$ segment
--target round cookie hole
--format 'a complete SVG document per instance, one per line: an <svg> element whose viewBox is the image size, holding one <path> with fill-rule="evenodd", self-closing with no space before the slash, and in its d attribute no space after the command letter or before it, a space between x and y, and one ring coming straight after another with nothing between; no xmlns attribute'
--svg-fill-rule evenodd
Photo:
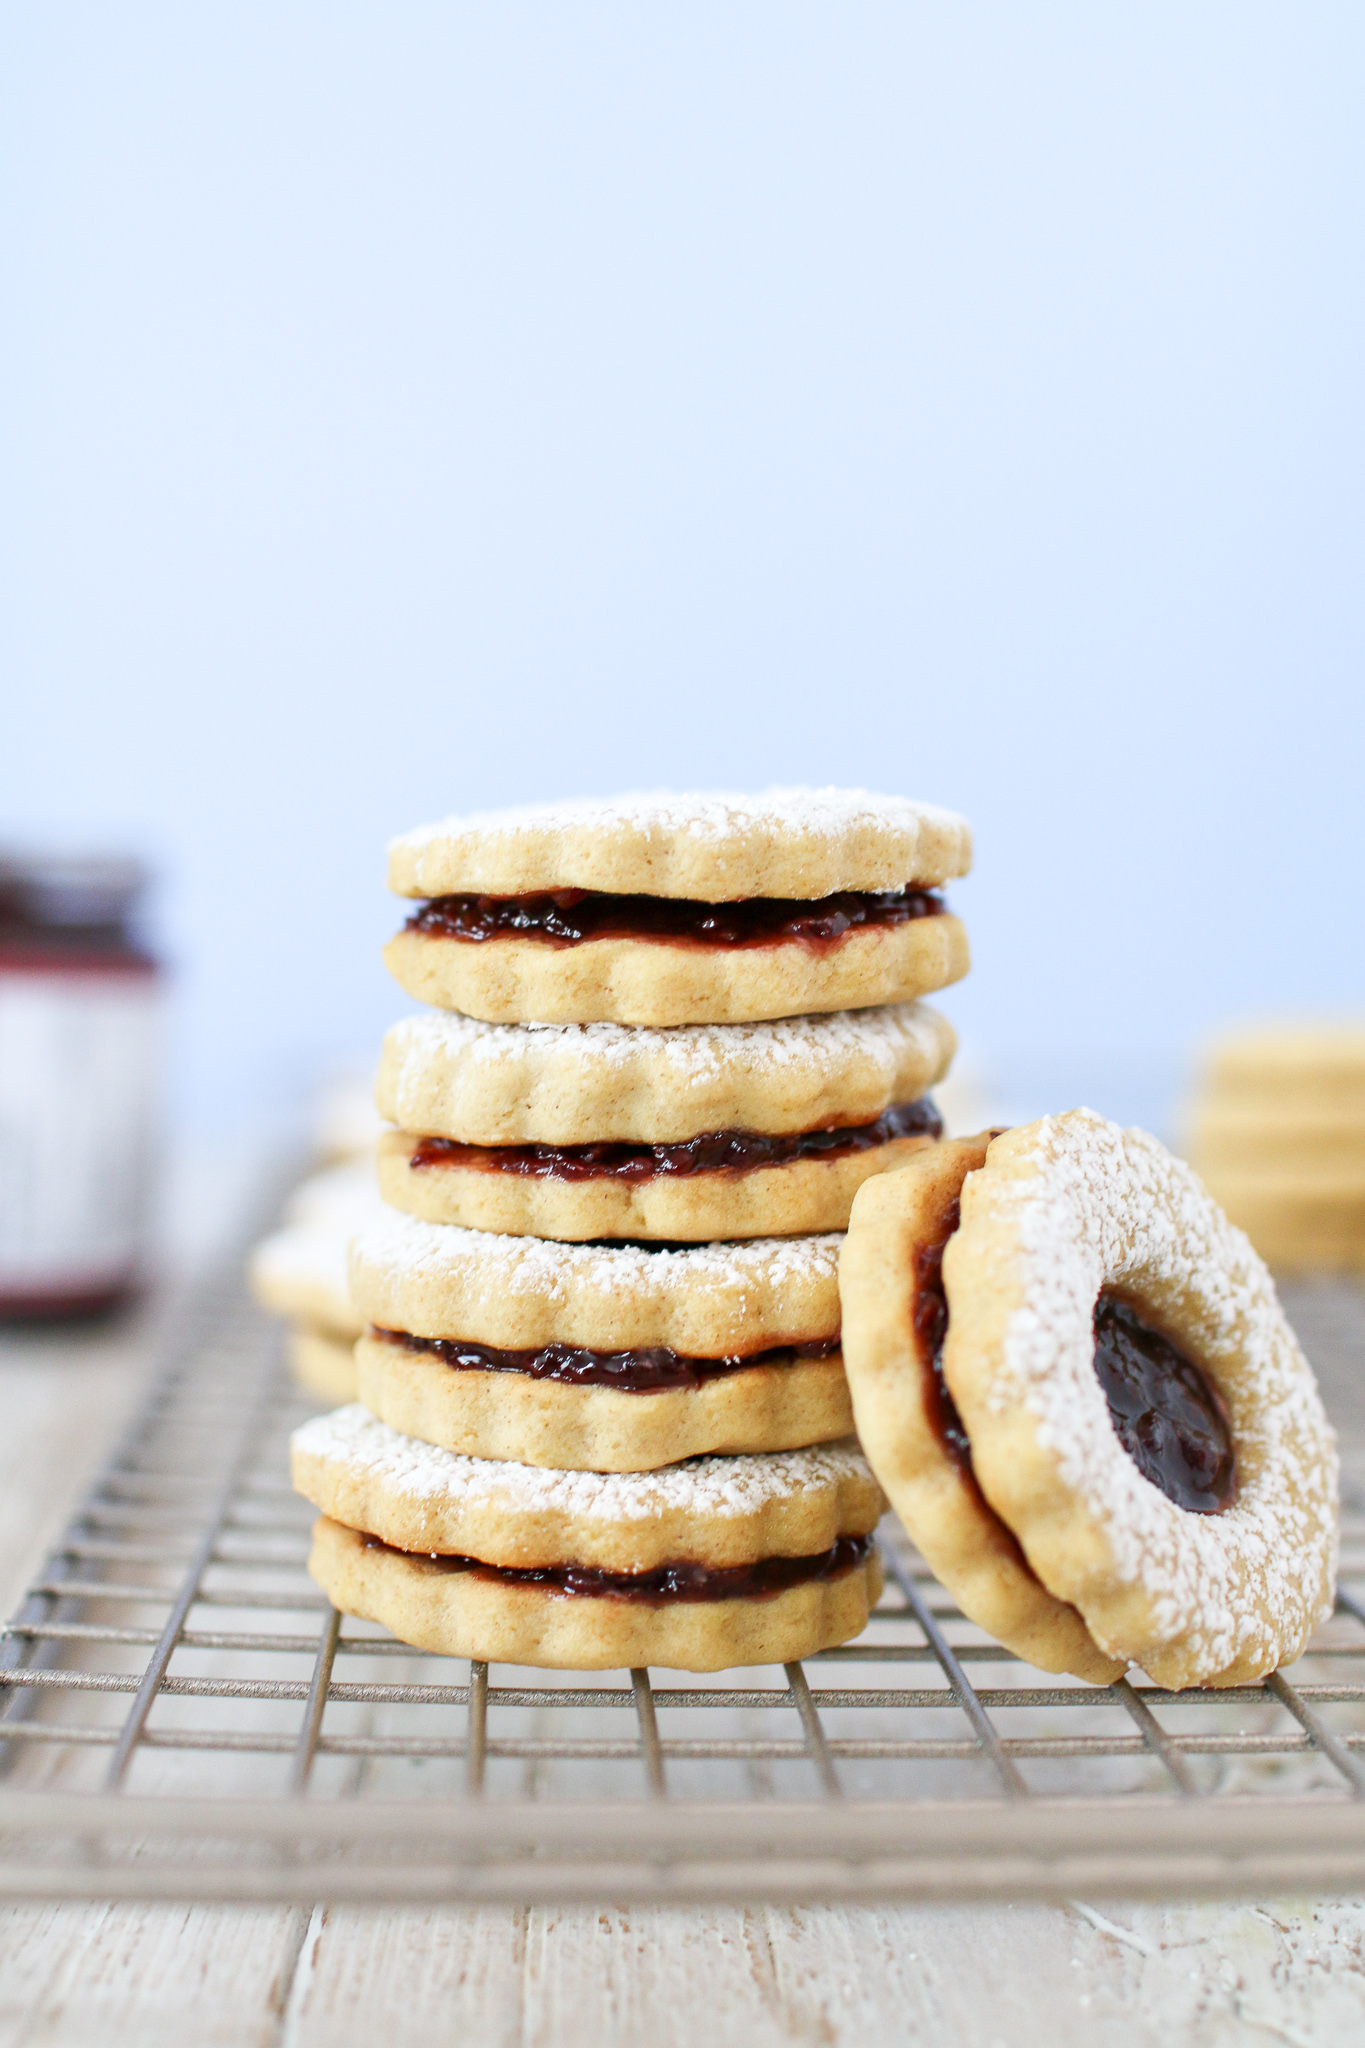
<svg viewBox="0 0 1365 2048"><path fill-rule="evenodd" d="M1215 1382L1192 1357L1143 1314L1141 1307L1116 1289L1103 1288L1094 1309L1095 1367L1118 1440L1140 1472L1177 1507L1196 1514L1216 1515L1234 1504L1238 1490L1237 1460L1231 1423Z"/></svg>

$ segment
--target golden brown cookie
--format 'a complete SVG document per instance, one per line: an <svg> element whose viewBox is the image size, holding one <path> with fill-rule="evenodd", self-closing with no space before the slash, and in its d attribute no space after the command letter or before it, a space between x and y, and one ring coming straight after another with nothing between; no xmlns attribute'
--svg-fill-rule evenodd
<svg viewBox="0 0 1365 2048"><path fill-rule="evenodd" d="M402 989L418 1000L495 1022L535 1019L549 1022L606 1021L651 1026L744 1022L902 1002L942 988L964 977L971 961L964 927L952 914L940 911L892 926L852 929L826 947L813 947L796 938L728 948L631 936L592 938L565 947L512 934L476 944L431 930L404 928L384 948L384 961Z"/></svg>
<svg viewBox="0 0 1365 2048"><path fill-rule="evenodd" d="M1259 1253L1275 1268L1287 1272L1365 1272L1365 1174L1247 1173L1223 1171L1207 1173L1208 1188L1234 1224L1246 1231Z"/></svg>
<svg viewBox="0 0 1365 2048"><path fill-rule="evenodd" d="M529 1350L560 1343L608 1353L665 1346L685 1358L718 1359L838 1338L840 1323L837 1272L840 1237L834 1234L655 1249L638 1245L565 1244L433 1224L393 1211L352 1244L349 1284L358 1313L378 1327L424 1337L467 1339L509 1350Z"/></svg>
<svg viewBox="0 0 1365 2048"><path fill-rule="evenodd" d="M1229 1034L1211 1049L1205 1066L1208 1093L1219 1102L1248 1110L1285 1111L1351 1118L1365 1117L1365 1025L1273 1025Z"/></svg>
<svg viewBox="0 0 1365 2048"><path fill-rule="evenodd" d="M665 1029L607 1023L494 1025L451 1012L426 1013L403 1019L386 1035L375 1089L380 1114L403 1131L444 1137L479 1146L634 1144L675 1144L712 1131L752 1131L784 1135L871 1123L894 1106L923 1097L946 1073L957 1044L951 1024L926 1004L902 1004L856 1011L735 1025L691 1025Z"/></svg>
<svg viewBox="0 0 1365 2048"><path fill-rule="evenodd" d="M762 1020L903 1001L958 979L969 963L964 932L934 891L970 864L970 837L963 820L929 806L857 792L787 790L752 798L657 796L541 807L446 822L406 835L390 848L390 885L400 894L429 899L385 950L386 962L403 987L423 1001L491 1021L607 1021L653 1026Z"/></svg>
<svg viewBox="0 0 1365 2048"><path fill-rule="evenodd" d="M714 901L761 897L818 899L841 891L932 887L967 873L972 855L966 820L931 805L854 790L775 789L759 795L657 793L536 805L446 820L406 833L389 844L389 887L402 896L431 898L459 892L499 896L578 890Z"/></svg>
<svg viewBox="0 0 1365 2048"><path fill-rule="evenodd" d="M927 1099L861 1130L820 1134L821 1152L771 1165L727 1165L676 1172L670 1164L688 1148L578 1148L578 1157L528 1147L502 1153L392 1133L381 1146L379 1173L381 1190L391 1206L438 1223L462 1225L488 1232L578 1241L612 1238L690 1242L821 1233L844 1229L855 1193L869 1178L903 1163L939 1137L942 1125ZM714 1152L743 1154L752 1133L715 1141ZM583 1168L581 1154L596 1152L604 1161L601 1172ZM760 1150L796 1141L769 1140L752 1149Z"/></svg>
<svg viewBox="0 0 1365 2048"><path fill-rule="evenodd" d="M732 1663L802 1657L860 1630L880 1588L880 1572L869 1542L884 1502L854 1442L760 1457L704 1458L645 1475L562 1472L457 1456L399 1435L356 1406L310 1422L294 1433L291 1458L295 1486L322 1511L310 1568L337 1605L394 1627L405 1639L444 1654L586 1669L655 1664L705 1670Z"/></svg>
<svg viewBox="0 0 1365 2048"><path fill-rule="evenodd" d="M784 1450L844 1437L854 1425L840 1353L805 1358L781 1349L717 1370L647 1353L640 1359L645 1371L632 1374L630 1354L601 1361L601 1378L559 1377L573 1370L560 1345L538 1354L516 1354L523 1365L487 1365L476 1347L454 1343L424 1349L424 1340L372 1334L357 1344L351 1391L375 1415L407 1435L469 1455L563 1469L646 1471L702 1454Z"/></svg>
<svg viewBox="0 0 1365 2048"><path fill-rule="evenodd" d="M944 1247L957 1226L959 1199L965 1177L984 1163L988 1139L984 1137L945 1142L863 1188L857 1196L840 1263L844 1351L857 1429L872 1467L916 1547L966 1615L1033 1666L1105 1684L1122 1675L1125 1662L1100 1651L1074 1608L1054 1598L1035 1576L1011 1531L988 1505L973 1475L970 1446L943 1383L940 1353L948 1320L940 1270Z"/></svg>
<svg viewBox="0 0 1365 2048"><path fill-rule="evenodd" d="M971 1445L974 1473L990 1505L1017 1537L1032 1569L1058 1599L1074 1605L1102 1649L1140 1664L1160 1685L1237 1684L1294 1659L1332 1606L1337 1546L1336 1447L1310 1371L1277 1300L1267 1269L1185 1166L1151 1138L1080 1110L1003 1134L962 1186L960 1223L942 1258L949 1317L942 1369Z"/></svg>
<svg viewBox="0 0 1365 2048"><path fill-rule="evenodd" d="M325 1514L404 1550L471 1556L508 1567L550 1567L572 1562L618 1574L645 1573L682 1558L718 1568L751 1564L764 1557L821 1554L841 1535L871 1533L884 1509L881 1491L854 1439L782 1453L696 1459L644 1474L559 1471L464 1456L404 1436L355 1405L312 1419L293 1432L290 1467L296 1489Z"/></svg>
<svg viewBox="0 0 1365 2048"><path fill-rule="evenodd" d="M1365 1028L1304 1026L1246 1032L1230 1036L1214 1049L1192 1124L1190 1158L1214 1197L1274 1267L1308 1270L1365 1269Z"/></svg>
<svg viewBox="0 0 1365 2048"><path fill-rule="evenodd" d="M604 1598L513 1580L476 1569L451 1570L441 1559L380 1547L324 1515L315 1524L309 1571L337 1608L388 1627L401 1640L441 1655L544 1668L579 1670L667 1668L701 1672L801 1660L861 1634L882 1589L882 1570L875 1549L849 1546L851 1562L839 1551L815 1574L780 1591L748 1596L656 1600L613 1593Z"/></svg>

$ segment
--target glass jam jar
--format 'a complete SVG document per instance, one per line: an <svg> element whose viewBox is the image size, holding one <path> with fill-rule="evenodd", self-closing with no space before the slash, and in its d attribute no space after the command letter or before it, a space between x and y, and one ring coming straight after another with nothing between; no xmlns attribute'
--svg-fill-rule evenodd
<svg viewBox="0 0 1365 2048"><path fill-rule="evenodd" d="M99 1313L124 1300L138 1285L145 1257L153 1150L160 995L158 964L136 939L129 919L148 879L141 865L127 859L0 856L0 1319L23 1319Z"/></svg>

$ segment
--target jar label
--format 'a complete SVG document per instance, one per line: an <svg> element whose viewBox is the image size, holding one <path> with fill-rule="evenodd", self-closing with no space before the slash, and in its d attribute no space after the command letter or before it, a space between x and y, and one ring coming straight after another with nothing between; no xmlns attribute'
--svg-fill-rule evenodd
<svg viewBox="0 0 1365 2048"><path fill-rule="evenodd" d="M149 975L60 973L0 974L0 1293L80 1293L118 1283L136 1266L143 1248L150 1188L160 989Z"/></svg>

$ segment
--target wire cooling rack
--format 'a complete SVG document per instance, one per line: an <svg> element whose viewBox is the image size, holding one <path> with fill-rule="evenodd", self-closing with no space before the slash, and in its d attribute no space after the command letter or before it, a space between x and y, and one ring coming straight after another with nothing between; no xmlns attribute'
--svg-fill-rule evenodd
<svg viewBox="0 0 1365 2048"><path fill-rule="evenodd" d="M1365 1520L1349 1487L1339 1610L1294 1670L1230 1691L1169 1694L1137 1678L1100 1689L1038 1675L968 1623L886 1524L887 1592L861 1639L798 1664L700 1678L674 1673L571 1674L488 1666L423 1654L331 1609L304 1572L311 1512L288 1487L287 1436L308 1408L281 1368L277 1335L246 1298L235 1262L198 1289L148 1401L42 1568L0 1644L0 1897L393 1901L1007 1898L1355 1889L1365 1883ZM1365 1360L1365 1296L1336 1289L1321 1336L1341 1361Z"/></svg>

